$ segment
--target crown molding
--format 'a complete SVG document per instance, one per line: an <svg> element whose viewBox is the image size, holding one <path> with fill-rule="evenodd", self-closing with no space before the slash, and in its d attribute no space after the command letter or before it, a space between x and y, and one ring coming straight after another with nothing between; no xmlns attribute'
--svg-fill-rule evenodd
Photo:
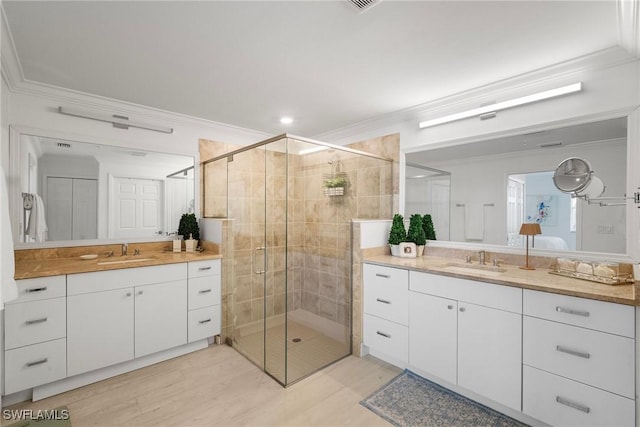
<svg viewBox="0 0 640 427"><path fill-rule="evenodd" d="M640 2L637 0L617 0L618 39L618 44L630 53L637 58L640 58Z"/></svg>
<svg viewBox="0 0 640 427"><path fill-rule="evenodd" d="M17 55L17 51L15 45L9 26L3 6L0 1L0 49L0 64L3 78L10 90L14 90L17 86L18 82L22 81L24 75Z"/></svg>
<svg viewBox="0 0 640 427"><path fill-rule="evenodd" d="M387 131L391 128L416 127L416 123L431 116L443 115L469 108L473 108L503 98L509 98L528 91L536 91L545 86L552 86L555 82L569 79L573 77L618 66L637 61L627 50L619 46L614 46L609 48L598 51L559 63L460 92L388 114L376 117L314 136L314 138L328 141L346 139L364 134L382 130Z"/></svg>

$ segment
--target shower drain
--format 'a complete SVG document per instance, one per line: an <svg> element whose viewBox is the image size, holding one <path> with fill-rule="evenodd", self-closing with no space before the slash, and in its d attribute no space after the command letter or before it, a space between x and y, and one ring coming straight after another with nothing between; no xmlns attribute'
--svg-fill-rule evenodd
<svg viewBox="0 0 640 427"><path fill-rule="evenodd" d="M293 338L292 342L293 341L295 343L301 342L303 340L300 338Z"/></svg>

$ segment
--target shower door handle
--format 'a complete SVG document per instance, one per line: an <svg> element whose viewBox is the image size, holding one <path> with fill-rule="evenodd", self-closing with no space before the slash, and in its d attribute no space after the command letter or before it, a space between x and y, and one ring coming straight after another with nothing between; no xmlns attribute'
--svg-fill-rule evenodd
<svg viewBox="0 0 640 427"><path fill-rule="evenodd" d="M254 274L265 274L266 272L267 258L266 251L266 247L257 247L253 250L252 261L252 270ZM256 263L256 255L258 251L263 251L263 269L261 270L256 271L255 265Z"/></svg>

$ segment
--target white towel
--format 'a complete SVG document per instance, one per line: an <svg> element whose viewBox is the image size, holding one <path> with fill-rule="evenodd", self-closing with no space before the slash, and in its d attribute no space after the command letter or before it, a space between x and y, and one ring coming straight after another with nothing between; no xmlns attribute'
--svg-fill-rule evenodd
<svg viewBox="0 0 640 427"><path fill-rule="evenodd" d="M465 227L465 240L484 240L484 205L481 203L467 203L464 205Z"/></svg>
<svg viewBox="0 0 640 427"><path fill-rule="evenodd" d="M47 234L48 230L45 217L44 203L41 197L37 194L33 194L34 200L30 215L26 232L28 236L32 238L36 242L45 242L47 238Z"/></svg>
<svg viewBox="0 0 640 427"><path fill-rule="evenodd" d="M16 283L14 277L15 272L14 253L12 230L9 213L8 190L4 172L0 166L0 283L0 309L4 307L4 303L17 298L18 294Z"/></svg>

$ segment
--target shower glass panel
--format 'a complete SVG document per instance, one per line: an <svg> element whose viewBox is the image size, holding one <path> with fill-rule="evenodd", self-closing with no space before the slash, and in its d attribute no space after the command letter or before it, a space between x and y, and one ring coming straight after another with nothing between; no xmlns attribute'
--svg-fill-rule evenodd
<svg viewBox="0 0 640 427"><path fill-rule="evenodd" d="M392 214L392 162L356 151L326 146L302 139L283 135L203 163L204 216L227 217L231 235L221 249L227 264L233 266L222 274L229 275L232 298L227 301L229 340L237 350L283 385L289 385L351 353L351 219L356 218L390 218Z"/></svg>

